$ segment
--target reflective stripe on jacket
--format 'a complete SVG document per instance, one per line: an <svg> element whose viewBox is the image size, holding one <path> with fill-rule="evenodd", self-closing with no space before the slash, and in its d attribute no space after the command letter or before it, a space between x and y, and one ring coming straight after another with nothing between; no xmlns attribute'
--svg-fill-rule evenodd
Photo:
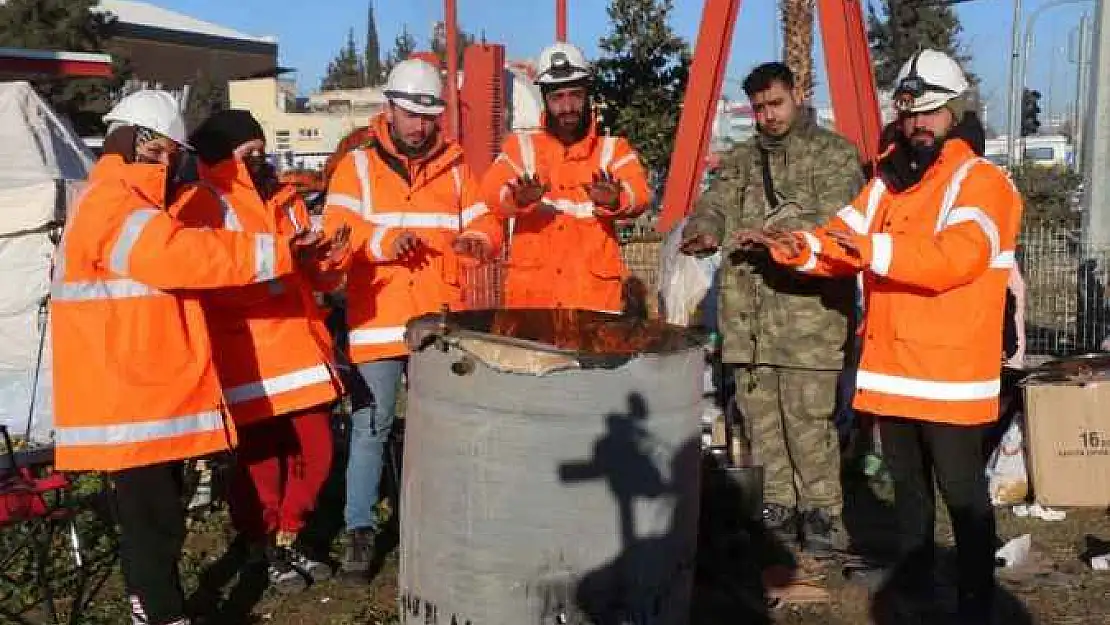
<svg viewBox="0 0 1110 625"><path fill-rule="evenodd" d="M862 272L865 307L862 329L863 345L854 406L867 412L952 424L983 424L997 420L1000 379L1004 296L1021 221L1022 200L1005 172L985 159L977 158L963 140L947 140L940 156L918 184L899 193L887 189L881 178L873 179L852 204L842 209L826 227L803 237L805 248L793 263L802 271L831 276ZM858 234L860 253L851 255L827 236L829 229Z"/></svg>
<svg viewBox="0 0 1110 625"><path fill-rule="evenodd" d="M262 284L207 291L201 296L215 352L215 362L230 412L238 426L334 401L337 395L331 341L321 312L315 303L309 276L300 271ZM218 228L247 233L277 233L288 236L311 226L308 211L292 186L283 186L267 204L259 196L244 165L232 158L213 167L202 167L202 181L178 206L177 217L190 226Z"/></svg>
<svg viewBox="0 0 1110 625"><path fill-rule="evenodd" d="M620 208L629 211L627 217L637 216L647 207L651 199L646 175L637 155L625 139L599 135L592 126L586 137L571 146L565 146L548 132L516 133L505 139L502 153L483 177L482 194L487 204L499 210L512 201L507 183L526 173L538 176L551 187L536 211L513 219L505 288L505 306L512 308L547 308L560 307L612 311L621 310L622 281L628 273L621 256L613 219L594 217L594 207L585 188L600 169L611 173L621 185Z"/></svg>
<svg viewBox="0 0 1110 625"><path fill-rule="evenodd" d="M393 144L383 114L370 121L374 136L370 146L350 152L338 165L329 183L323 226L329 234L345 224L352 228L352 249L347 284L349 340L352 361L358 363L404 355L407 351L403 341L406 324L413 318L439 310L445 305L458 310L462 304L463 263L451 246L460 235L483 236L496 252L502 240L500 220L478 198L477 186L457 144L441 143L420 159L405 158ZM393 244L402 232L412 232L428 245L413 257L395 260L390 259Z"/></svg>
<svg viewBox="0 0 1110 625"><path fill-rule="evenodd" d="M69 214L57 258L51 295L57 469L73 471L86 470L112 471L195 457L234 447L234 427L224 419L220 386L214 367L208 329L196 290L256 283L287 275L293 268L288 237L187 228L164 209L165 167L124 163L117 155L103 156L92 172L88 189Z"/></svg>

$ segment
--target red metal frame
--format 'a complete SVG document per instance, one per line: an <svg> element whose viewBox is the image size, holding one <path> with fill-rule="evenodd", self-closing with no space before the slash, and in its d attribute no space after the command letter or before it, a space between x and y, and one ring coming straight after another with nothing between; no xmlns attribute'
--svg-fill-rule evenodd
<svg viewBox="0 0 1110 625"><path fill-rule="evenodd" d="M688 213L697 195L705 167L705 157L708 150L712 125L720 95L734 28L742 0L705 0L701 24L697 40L663 197L663 209L656 227L658 232L667 232Z"/></svg>
<svg viewBox="0 0 1110 625"><path fill-rule="evenodd" d="M710 134L729 52L733 29L740 7L740 0L706 0L689 80L663 197L663 207L656 229L666 233L691 210L703 177ZM881 120L860 0L818 0L819 14L829 79L830 92L838 131L858 146L865 161L870 163L877 157Z"/></svg>
<svg viewBox="0 0 1110 625"><path fill-rule="evenodd" d="M457 140L459 135L458 60L458 36L457 7L456 0L445 0L446 54L447 77L445 88L447 106L446 110L445 125L446 135L453 140Z"/></svg>
<svg viewBox="0 0 1110 625"><path fill-rule="evenodd" d="M505 67L505 47L500 45L477 44L467 47L464 56L464 81L459 98L461 126L464 130L459 140L463 148L468 165L476 176L481 177L500 152L506 110Z"/></svg>
<svg viewBox="0 0 1110 625"><path fill-rule="evenodd" d="M567 42L567 0L556 0L556 42Z"/></svg>
<svg viewBox="0 0 1110 625"><path fill-rule="evenodd" d="M0 48L0 74L48 75L55 76L109 78L113 77L112 59L110 55L70 52Z"/></svg>

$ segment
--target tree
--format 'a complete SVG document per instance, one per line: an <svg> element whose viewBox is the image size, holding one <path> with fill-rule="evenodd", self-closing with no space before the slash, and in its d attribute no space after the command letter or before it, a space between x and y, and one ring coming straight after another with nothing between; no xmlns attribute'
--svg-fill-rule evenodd
<svg viewBox="0 0 1110 625"><path fill-rule="evenodd" d="M227 82L218 82L203 72L198 72L197 78L190 85L186 102L184 115L189 132L195 130L199 124L216 112L230 108Z"/></svg>
<svg viewBox="0 0 1110 625"><path fill-rule="evenodd" d="M329 64L321 85L323 91L339 89L355 89L367 86L366 74L363 61L360 57L354 38L353 29L350 29L347 44Z"/></svg>
<svg viewBox="0 0 1110 625"><path fill-rule="evenodd" d="M401 33L397 35L394 41L394 49L386 56L384 72L387 77L392 68L402 61L407 59L416 49L416 43L415 38L411 35L407 29L407 25L403 24Z"/></svg>
<svg viewBox="0 0 1110 625"><path fill-rule="evenodd" d="M880 89L892 89L898 72L903 64L921 49L932 48L949 54L964 66L966 72L968 57L962 54L958 39L963 30L952 7L933 3L920 5L918 0L879 0L882 12L877 11L874 4L868 4L868 37L874 63L876 81ZM968 72L968 79L975 83L974 77Z"/></svg>
<svg viewBox="0 0 1110 625"><path fill-rule="evenodd" d="M689 71L690 51L688 44L674 32L669 23L674 0L611 0L607 10L611 23L611 31L600 40L601 57L595 63L597 79L596 92L600 107L601 123L606 130L625 137L634 145L655 180L662 180L668 166Z"/></svg>
<svg viewBox="0 0 1110 625"><path fill-rule="evenodd" d="M441 67L446 67L446 53L447 49L446 34L446 27L444 22L440 21L435 24L430 42L431 50L436 54L440 61ZM457 47L457 61L461 67L463 60L463 55L467 47L476 41L475 37L469 33L459 29Z"/></svg>
<svg viewBox="0 0 1110 625"><path fill-rule="evenodd" d="M8 0L0 6L0 47L6 47L98 53L108 53L115 18L110 13L91 10L100 4L97 0ZM113 97L124 84L130 74L127 59L115 58L113 78L35 78L31 81L34 87L53 108L69 120L80 135L99 135L105 129L101 118L112 105Z"/></svg>
<svg viewBox="0 0 1110 625"><path fill-rule="evenodd" d="M799 86L807 97L811 96L814 88L813 36L815 9L815 0L782 0L782 16L785 58L785 62L794 71Z"/></svg>
<svg viewBox="0 0 1110 625"><path fill-rule="evenodd" d="M367 86L375 86L382 84L385 78L385 71L380 54L379 38L376 25L372 1L368 6L367 27L367 41L364 56L364 64Z"/></svg>

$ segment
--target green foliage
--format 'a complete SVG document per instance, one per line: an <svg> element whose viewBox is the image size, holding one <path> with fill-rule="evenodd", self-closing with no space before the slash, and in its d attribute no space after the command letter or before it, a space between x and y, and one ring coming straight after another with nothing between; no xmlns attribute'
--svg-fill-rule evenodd
<svg viewBox="0 0 1110 625"><path fill-rule="evenodd" d="M0 6L0 47L97 53L107 53L115 19L111 14L91 10L100 3L96 0L8 0ZM117 58L115 62L115 76L110 79L93 78L37 77L31 81L35 88L54 109L67 118L80 135L100 134L104 128L101 118L111 106L113 96L123 85L130 73L127 60Z"/></svg>
<svg viewBox="0 0 1110 625"><path fill-rule="evenodd" d="M951 7L933 3L925 4L915 0L878 0L881 10L877 10L874 3L868 3L868 37L874 63L876 81L880 89L892 89L898 72L902 65L921 49L930 48L942 51L956 58L966 69L968 57L961 54L959 39L962 29L958 18Z"/></svg>
<svg viewBox="0 0 1110 625"><path fill-rule="evenodd" d="M446 68L446 53L447 49L446 36L446 30L443 22L437 22L433 30L433 34L430 41L431 51L436 54L442 67ZM457 60L461 69L463 59L463 55L467 47L476 41L474 36L460 28L458 33L457 52Z"/></svg>
<svg viewBox="0 0 1110 625"><path fill-rule="evenodd" d="M608 10L612 30L600 40L601 57L595 63L597 82L596 94L600 106L601 124L606 131L629 138L655 180L662 180L669 164L689 72L691 53L687 42L675 33L668 22L673 10L673 0L611 0Z"/></svg>
<svg viewBox="0 0 1110 625"><path fill-rule="evenodd" d="M367 86L375 86L383 84L386 76L380 53L379 39L372 2L368 5L367 28L367 41L364 53L364 68Z"/></svg>
<svg viewBox="0 0 1110 625"><path fill-rule="evenodd" d="M386 76L397 64L406 59L416 50L416 41L412 34L408 32L407 25L402 24L402 32L395 37L393 49L386 57L384 72Z"/></svg>
<svg viewBox="0 0 1110 625"><path fill-rule="evenodd" d="M227 82L218 82L205 73L200 72L190 86L184 112L187 127L190 132L211 115L219 111L230 108Z"/></svg>
<svg viewBox="0 0 1110 625"><path fill-rule="evenodd" d="M1023 165L1014 172L1013 179L1024 200L1023 228L1027 229L1037 227L1052 226L1071 231L1079 226L1080 216L1075 206L1082 178L1080 174L1066 167L1047 167L1035 165Z"/></svg>
<svg viewBox="0 0 1110 625"><path fill-rule="evenodd" d="M349 32L347 44L329 64L321 85L322 91L341 89L357 89L367 86L367 78L363 60L357 48L354 37L353 28Z"/></svg>

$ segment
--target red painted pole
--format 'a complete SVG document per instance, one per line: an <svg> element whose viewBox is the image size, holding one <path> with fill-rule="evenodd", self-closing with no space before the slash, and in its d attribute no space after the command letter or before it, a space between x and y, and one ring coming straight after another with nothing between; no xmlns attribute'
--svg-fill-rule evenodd
<svg viewBox="0 0 1110 625"><path fill-rule="evenodd" d="M456 0L445 0L446 60L445 98L446 102L445 123L447 137L456 141L460 138L459 117L458 76L458 33Z"/></svg>
<svg viewBox="0 0 1110 625"><path fill-rule="evenodd" d="M882 122L860 0L818 0L830 95L833 107L837 131L856 144L864 161L870 163L877 159Z"/></svg>
<svg viewBox="0 0 1110 625"><path fill-rule="evenodd" d="M664 191L662 211L655 229L660 232L667 232L690 211L694 200L697 196L703 175L713 122L719 100L734 28L742 0L705 0L701 23Z"/></svg>
<svg viewBox="0 0 1110 625"><path fill-rule="evenodd" d="M567 42L567 0L556 0L556 41L561 42Z"/></svg>

